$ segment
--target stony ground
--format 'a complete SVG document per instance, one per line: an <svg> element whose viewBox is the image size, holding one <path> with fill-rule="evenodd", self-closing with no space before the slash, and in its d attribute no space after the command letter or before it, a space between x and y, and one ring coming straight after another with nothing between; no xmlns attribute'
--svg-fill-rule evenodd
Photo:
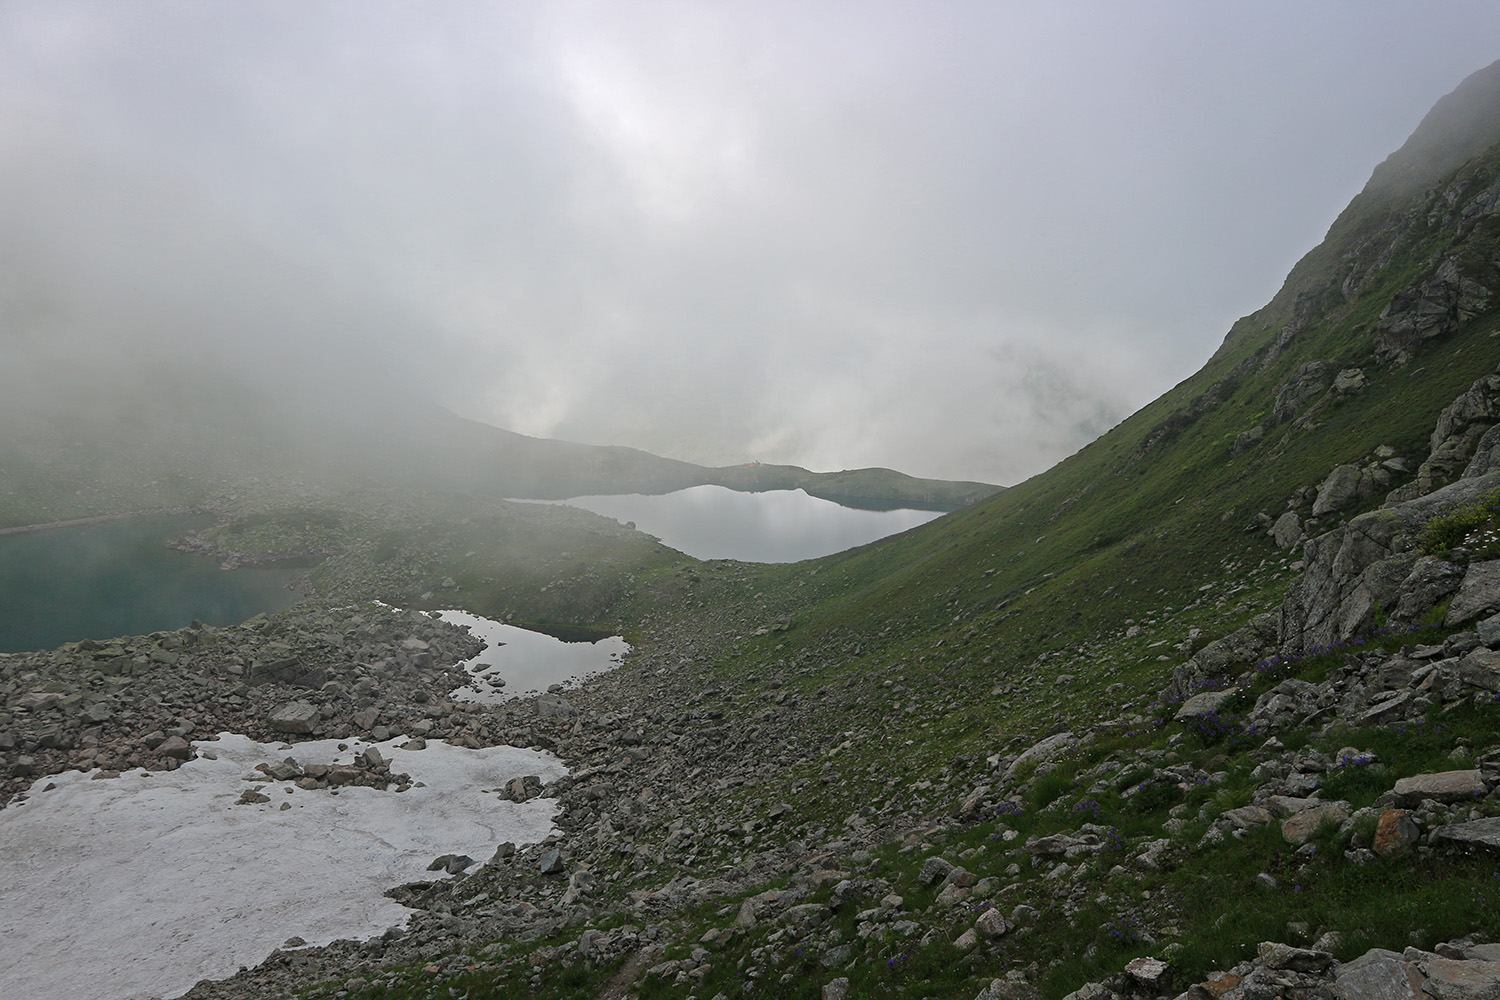
<svg viewBox="0 0 1500 1000"><path fill-rule="evenodd" d="M332 981L329 995L430 995L437 983L489 978L546 993L571 968L598 974L585 986L558 995L721 995L727 970L748 996L757 985L814 978L822 996L861 995L860 973L926 951L951 956L979 996L1035 996L1059 961L1037 943L1050 927L1092 921L1164 957L1162 967L1136 962L1075 996L1177 995L1171 960L1182 951L1181 904L1164 874L1255 837L1284 844L1284 868L1254 873L1267 895L1283 889L1321 845L1340 844L1339 866L1376 869L1500 847L1500 744L1473 739L1496 721L1492 706L1500 684L1500 618L1443 635L1385 636L1300 658L1273 657L1185 696L1169 689L1155 705L1079 731L1065 731L986 760L967 761L848 812L836 789L854 752L882 741L873 726L853 732L817 724L840 692L795 687L798 667L787 663L750 698L721 688L713 661L763 618L731 610L690 630L665 622L625 667L578 689L490 708L449 702L446 694L462 680L451 665L477 651L465 632L416 611L309 605L230 629L201 628L0 658L7 712L0 719L8 799L38 776L69 767L171 769L193 752L187 742L227 730L262 737L394 735L548 747L569 763L571 775L546 787L520 782L511 796L557 798L559 835L538 846L498 845L494 857L392 892L417 911L407 932L376 940L278 952L259 968L192 991L192 998L288 996L314 982ZM1361 996L1405 982L1433 984L1418 996L1483 996L1500 981L1500 963L1476 933L1401 952L1374 950L1341 965L1348 930L1292 920L1294 934L1190 987L1185 997ZM1341 735L1422 725L1435 709L1480 714L1478 726L1454 727L1448 768L1410 773L1360 741L1320 750ZM1110 808L1145 813L1150 830L1108 822ZM1356 771L1379 795L1338 797ZM1130 892L1120 885L1157 886L1156 903ZM302 773L278 780L329 781Z"/></svg>

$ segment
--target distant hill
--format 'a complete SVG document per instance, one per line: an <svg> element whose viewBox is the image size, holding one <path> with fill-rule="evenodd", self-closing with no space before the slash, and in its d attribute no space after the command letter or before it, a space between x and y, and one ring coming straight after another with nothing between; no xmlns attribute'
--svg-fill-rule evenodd
<svg viewBox="0 0 1500 1000"><path fill-rule="evenodd" d="M798 489L854 507L952 509L996 493L1000 486L919 479L882 468L818 474L792 466L704 467L625 447L592 445L530 437L458 417L438 407L407 400L381 407L340 404L341 387L329 386L327 398L270 396L251 386L190 370L130 387L116 385L105 402L88 389L79 394L80 405L11 413L0 447L0 527L162 507L288 502L370 487L416 487L535 499L618 493L658 494L709 483L740 490Z"/></svg>

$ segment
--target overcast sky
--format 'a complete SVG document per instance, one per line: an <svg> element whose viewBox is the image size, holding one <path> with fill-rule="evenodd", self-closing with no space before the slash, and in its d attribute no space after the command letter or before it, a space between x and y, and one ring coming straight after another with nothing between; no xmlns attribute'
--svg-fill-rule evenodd
<svg viewBox="0 0 1500 1000"><path fill-rule="evenodd" d="M226 352L244 358L243 345L374 359L457 412L529 434L631 446L707 464L777 460L824 470L881 464L919 475L1013 483L1044 469L1199 368L1237 317L1257 309L1436 99L1500 55L1500 3L1422 2L746 2L77 2L0 0L0 176L1 348L20 350L30 283L91 339L27 335L58 350Z"/></svg>

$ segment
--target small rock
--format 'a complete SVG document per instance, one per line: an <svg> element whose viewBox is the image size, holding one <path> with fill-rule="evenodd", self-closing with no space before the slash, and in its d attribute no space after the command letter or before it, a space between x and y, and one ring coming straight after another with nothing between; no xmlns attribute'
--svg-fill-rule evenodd
<svg viewBox="0 0 1500 1000"><path fill-rule="evenodd" d="M1147 956L1134 959L1126 965L1125 971L1128 976L1142 986L1159 991L1166 986L1171 976L1171 969L1167 962Z"/></svg>
<svg viewBox="0 0 1500 1000"><path fill-rule="evenodd" d="M164 741L156 748L156 752L171 758L184 761L190 758L192 754L192 746L180 736L172 736Z"/></svg>
<svg viewBox="0 0 1500 1000"><path fill-rule="evenodd" d="M1421 832L1406 810L1393 809L1382 812L1371 846L1372 851L1385 860L1393 860L1408 854L1416 844Z"/></svg>
<svg viewBox="0 0 1500 1000"><path fill-rule="evenodd" d="M926 858L917 880L924 886L931 886L945 879L955 866L939 856Z"/></svg>
<svg viewBox="0 0 1500 1000"><path fill-rule="evenodd" d="M1003 936L1011 930L1011 926L997 909L991 908L982 913L976 921L973 929L991 940L995 940Z"/></svg>
<svg viewBox="0 0 1500 1000"><path fill-rule="evenodd" d="M1329 803L1304 810L1292 816L1282 823L1283 838L1291 845L1301 845L1312 839L1324 824L1338 824L1349 818L1349 809L1338 803Z"/></svg>

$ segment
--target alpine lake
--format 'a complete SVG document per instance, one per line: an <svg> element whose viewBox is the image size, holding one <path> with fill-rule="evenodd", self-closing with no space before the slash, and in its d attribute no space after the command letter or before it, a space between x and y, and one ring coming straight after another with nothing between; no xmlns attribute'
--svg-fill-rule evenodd
<svg viewBox="0 0 1500 1000"><path fill-rule="evenodd" d="M197 622L223 626L287 608L302 598L290 586L305 567L254 567L223 570L212 559L168 548L167 541L212 523L203 515L160 515L35 530L0 537L0 652L50 649L67 642L173 630ZM909 529L941 515L940 510L860 510L810 496L800 490L742 493L712 485L655 496L631 495L581 497L563 502L629 523L694 558L771 562L792 562L827 555ZM467 665L474 678L473 700L497 700L576 680L616 666L627 649L620 638L573 642L452 611L443 617L465 624L489 644L483 655Z"/></svg>

